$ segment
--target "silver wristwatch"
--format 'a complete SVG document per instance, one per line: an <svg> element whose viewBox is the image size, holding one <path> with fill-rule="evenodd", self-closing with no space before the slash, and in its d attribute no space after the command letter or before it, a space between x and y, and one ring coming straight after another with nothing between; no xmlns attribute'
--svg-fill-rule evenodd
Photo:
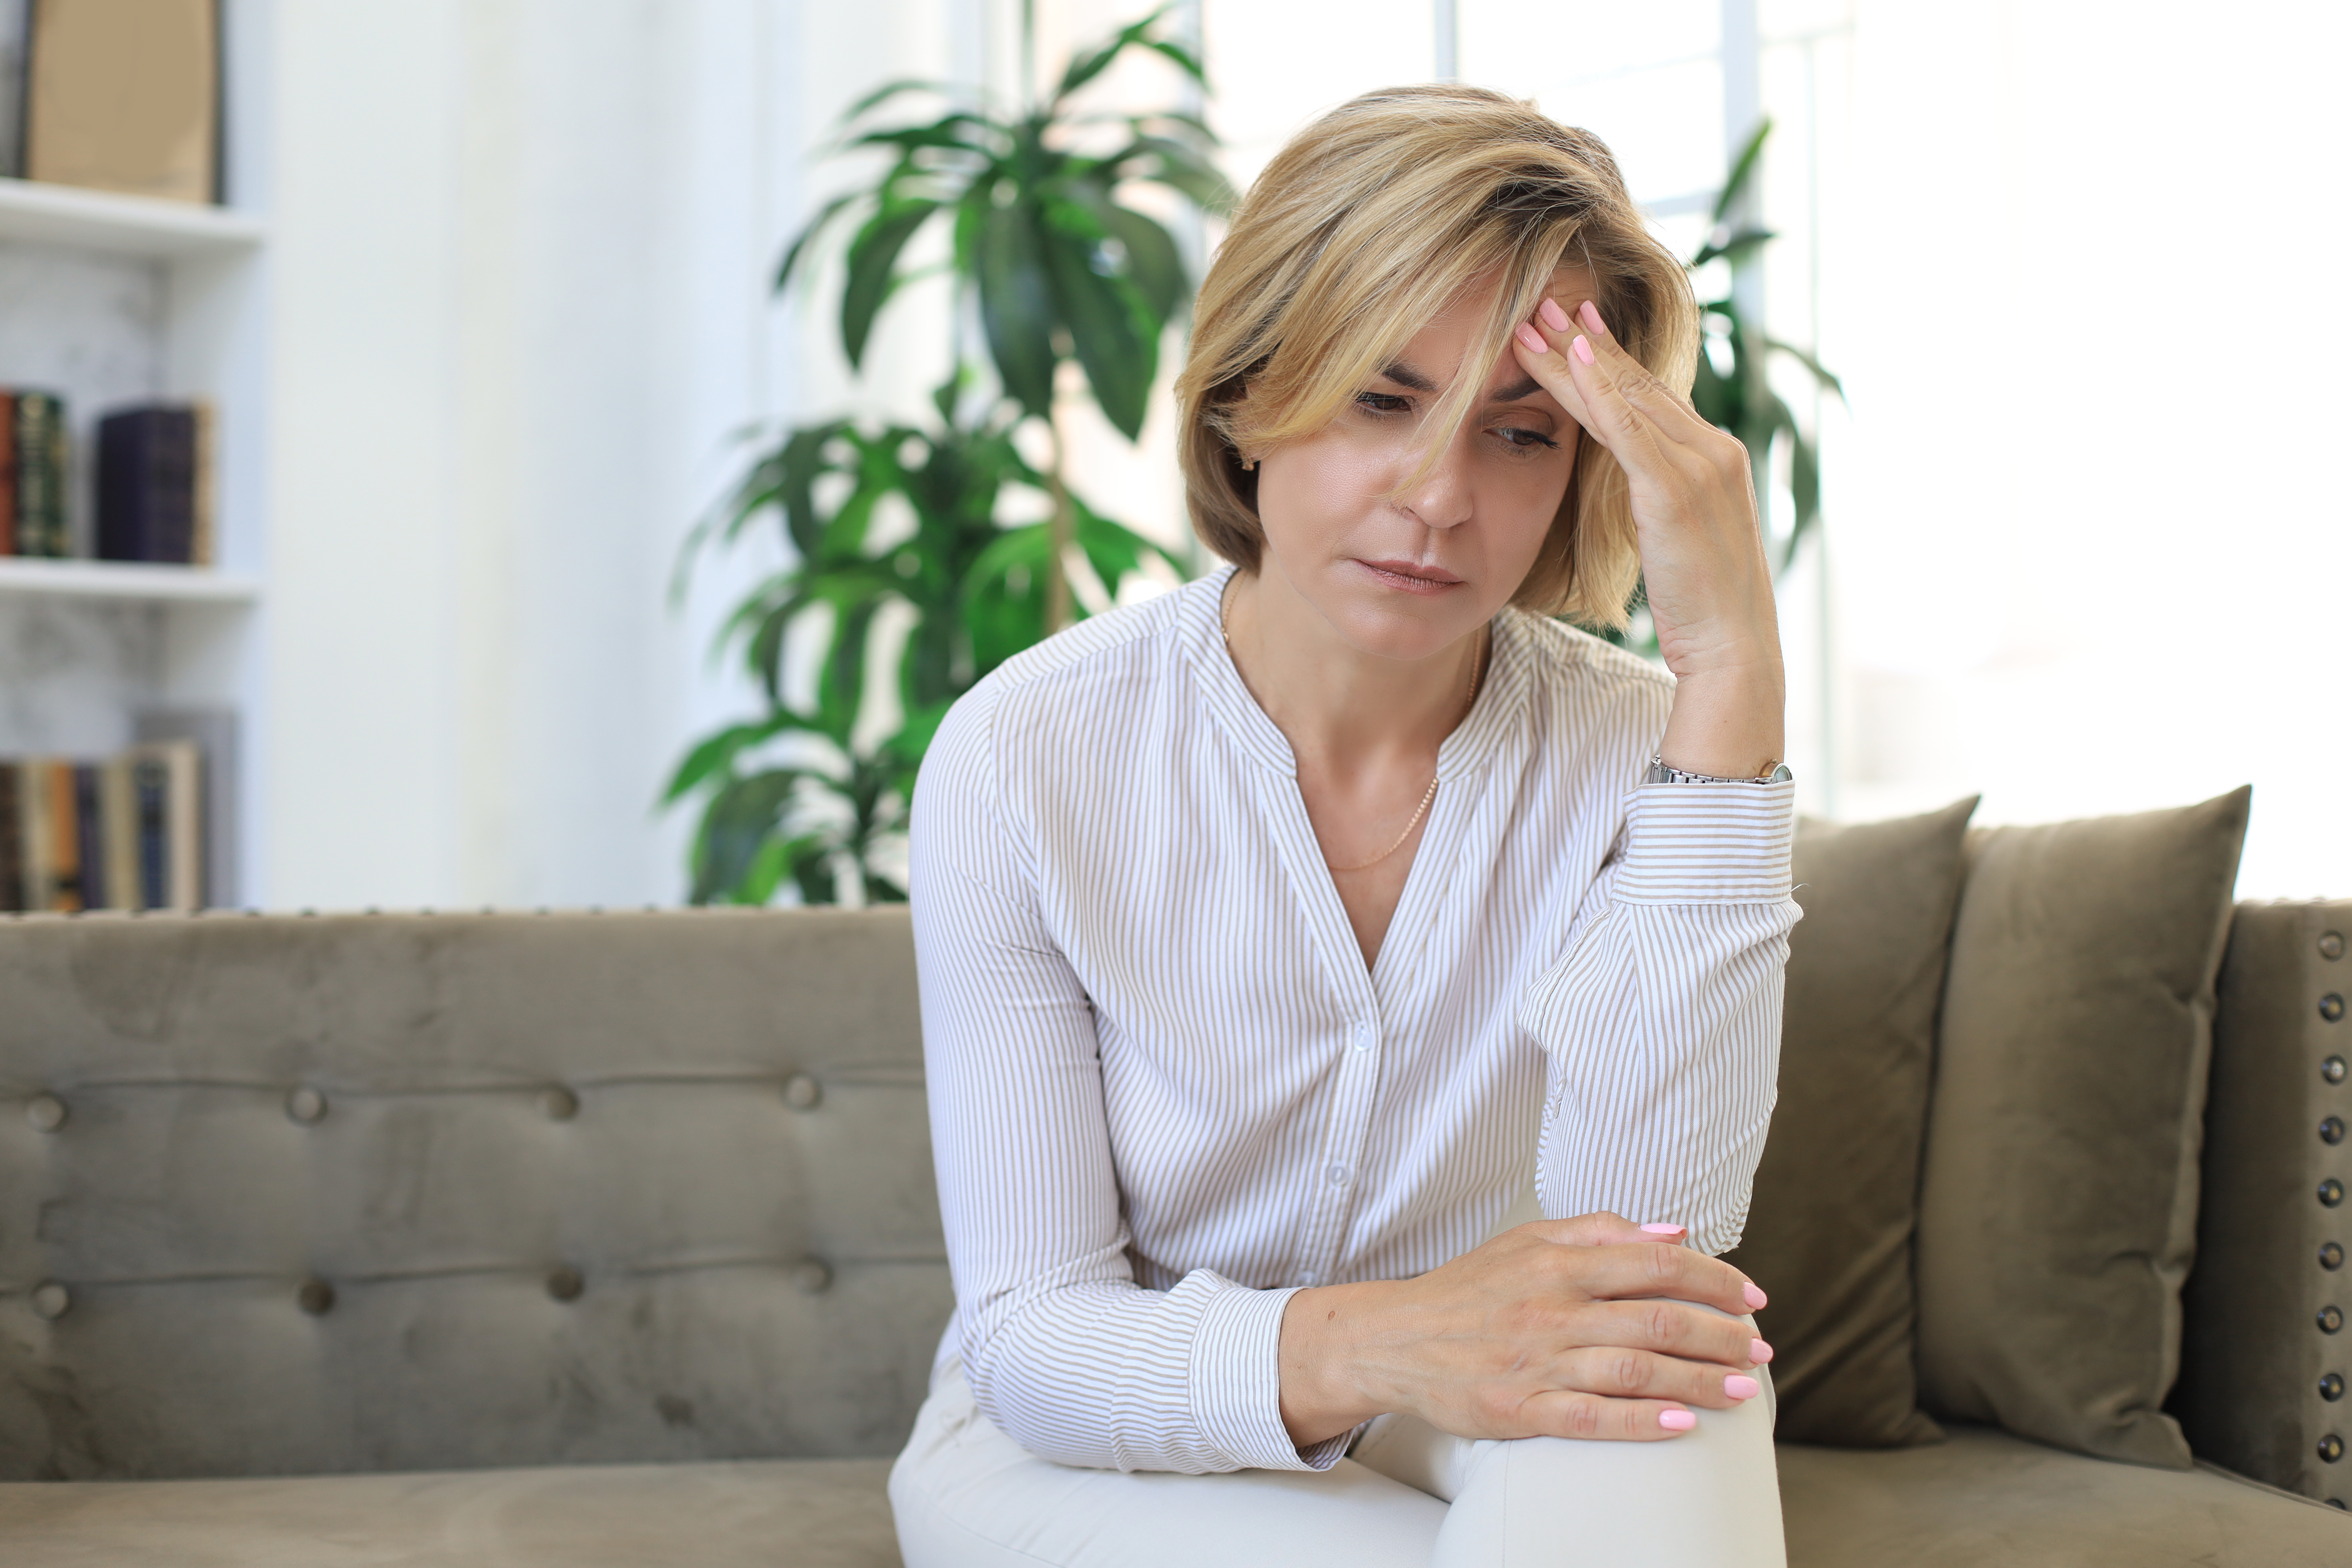
<svg viewBox="0 0 2352 1568"><path fill-rule="evenodd" d="M1726 778L1686 772L1664 764L1660 754L1654 752L1643 779L1643 784L1766 784L1788 782L1794 776L1786 763L1776 763L1768 774L1752 778Z"/></svg>

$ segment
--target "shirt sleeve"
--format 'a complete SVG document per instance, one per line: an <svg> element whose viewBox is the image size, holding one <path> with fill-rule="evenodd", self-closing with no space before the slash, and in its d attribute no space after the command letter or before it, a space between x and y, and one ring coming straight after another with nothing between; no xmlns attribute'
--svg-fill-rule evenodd
<svg viewBox="0 0 2352 1568"><path fill-rule="evenodd" d="M1097 1037L1090 1000L1040 915L1028 856L1001 801L993 757L994 689L983 685L955 707L927 753L911 819L911 893L933 1145L964 1371L979 1408L1032 1454L1073 1466L1201 1473L1244 1468L1328 1468L1344 1452L1344 1436L1300 1453L1280 1417L1278 1340L1289 1290L1253 1290L1203 1268L1162 1292L1134 1281L1110 1142Z"/></svg>
<svg viewBox="0 0 2352 1568"><path fill-rule="evenodd" d="M1547 1054L1547 1089L1536 1184L1548 1218L1608 1210L1635 1222L1685 1225L1693 1247L1716 1256L1738 1245L1775 1099L1788 935L1801 913L1790 894L1794 784L1645 784L1631 792L1618 852L1590 888L1561 956L1528 988L1519 1021Z"/></svg>

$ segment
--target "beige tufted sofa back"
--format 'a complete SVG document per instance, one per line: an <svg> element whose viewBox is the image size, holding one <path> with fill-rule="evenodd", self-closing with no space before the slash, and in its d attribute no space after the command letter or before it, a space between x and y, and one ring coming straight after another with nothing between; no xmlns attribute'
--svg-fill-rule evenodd
<svg viewBox="0 0 2352 1568"><path fill-rule="evenodd" d="M908 1429L950 1305L929 1150L909 924L897 910L573 915L85 918L11 921L0 947L0 1479L134 1478L891 1452Z"/></svg>

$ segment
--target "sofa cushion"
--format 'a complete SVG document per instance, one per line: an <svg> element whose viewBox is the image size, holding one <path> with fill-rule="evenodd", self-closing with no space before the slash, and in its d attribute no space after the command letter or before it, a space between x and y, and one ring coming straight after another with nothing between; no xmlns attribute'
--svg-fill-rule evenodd
<svg viewBox="0 0 2352 1568"><path fill-rule="evenodd" d="M1917 1244L1922 1402L1936 1414L1982 1423L2079 1452L2179 1468L2192 1462L2179 1426L2161 1410L2177 1372L2181 1334L2179 1289L2193 1256L2201 1127L2218 973L2251 793L2242 789L2192 808L1976 833L1954 933L1923 1180Z"/></svg>
<svg viewBox="0 0 2352 1568"><path fill-rule="evenodd" d="M460 916L71 918L0 923L0 1479L95 1480L600 1463L882 1456L903 1445L952 1304L928 1143L910 927L903 905L889 910Z"/></svg>
<svg viewBox="0 0 2352 1568"><path fill-rule="evenodd" d="M1743 1239L1730 1259L1764 1286L1771 1300L1758 1321L1777 1352L1773 1366L1782 1440L1865 1447L1901 1446L1937 1439L1937 1426L1917 1409L1914 1351L1913 1237L1937 1009L1960 883L1963 839L1974 798L1922 816L1848 826L1802 820L1796 835L1793 871L1805 917L1790 936L1779 1095Z"/></svg>
<svg viewBox="0 0 2352 1568"><path fill-rule="evenodd" d="M462 1563L473 1568L639 1568L660 1563L721 1568L898 1568L900 1561L886 1491L887 1459L730 1462L191 1481L0 1484L0 1539L9 1568L167 1562L180 1568L361 1568Z"/></svg>
<svg viewBox="0 0 2352 1568"><path fill-rule="evenodd" d="M2172 1473L2063 1453L1987 1428L1961 1426L1943 1444L1892 1453L1785 1447L1778 1454L1790 1568L2338 1568L2352 1561L2352 1516L2205 1467Z"/></svg>

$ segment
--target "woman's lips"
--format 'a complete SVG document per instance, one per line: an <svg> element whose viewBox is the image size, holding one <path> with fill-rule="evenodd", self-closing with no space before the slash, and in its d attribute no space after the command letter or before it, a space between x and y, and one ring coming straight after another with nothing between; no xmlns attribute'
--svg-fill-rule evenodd
<svg viewBox="0 0 2352 1568"><path fill-rule="evenodd" d="M1433 595L1462 584L1463 579L1441 567L1403 561L1360 561L1356 563L1391 587L1416 595Z"/></svg>

